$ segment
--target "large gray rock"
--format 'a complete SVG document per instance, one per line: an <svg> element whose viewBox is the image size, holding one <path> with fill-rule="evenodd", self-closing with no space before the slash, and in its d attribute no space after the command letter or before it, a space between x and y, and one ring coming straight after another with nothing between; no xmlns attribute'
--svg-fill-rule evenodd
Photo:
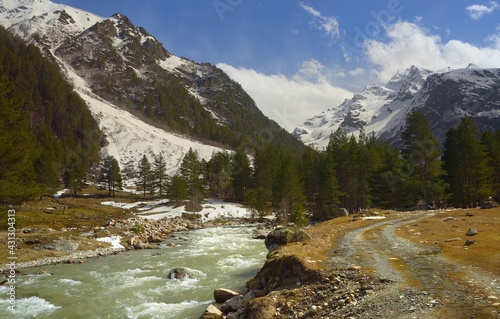
<svg viewBox="0 0 500 319"><path fill-rule="evenodd" d="M217 303L223 303L228 300L236 296L240 295L240 294L234 291L228 289L220 288L215 290L214 291L214 298Z"/></svg>
<svg viewBox="0 0 500 319"><path fill-rule="evenodd" d="M474 228L469 228L466 234L468 236L474 236L478 234L478 230Z"/></svg>
<svg viewBox="0 0 500 319"><path fill-rule="evenodd" d="M223 318L223 314L222 311L221 311L213 305L209 305L203 314L200 318L201 319L221 319Z"/></svg>
<svg viewBox="0 0 500 319"><path fill-rule="evenodd" d="M61 251L72 252L77 250L79 246L79 244L70 240L60 239L59 239L50 244L46 244L39 247L39 249Z"/></svg>
<svg viewBox="0 0 500 319"><path fill-rule="evenodd" d="M265 242L266 248L270 251L274 250L281 246L285 245L289 243L300 242L312 239L302 228L290 222L287 226L278 228L270 232L266 237Z"/></svg>
<svg viewBox="0 0 500 319"><path fill-rule="evenodd" d="M481 205L481 209L486 209L495 208L500 206L496 201L487 201L485 202Z"/></svg>

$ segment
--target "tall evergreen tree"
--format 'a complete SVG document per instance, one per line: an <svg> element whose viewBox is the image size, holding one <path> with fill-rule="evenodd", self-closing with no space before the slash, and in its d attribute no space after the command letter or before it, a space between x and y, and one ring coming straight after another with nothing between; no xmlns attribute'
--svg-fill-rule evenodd
<svg viewBox="0 0 500 319"><path fill-rule="evenodd" d="M386 141L378 141L377 151L380 159L380 163L370 177L370 192L373 203L373 206L387 209L399 207L404 204L402 200L401 191L403 188L403 179L401 170L402 164L400 153L397 149L392 148Z"/></svg>
<svg viewBox="0 0 500 319"><path fill-rule="evenodd" d="M253 188L257 189L262 199L266 203L272 199L273 180L279 168L279 159L281 156L278 151L273 145L268 144L266 145L262 145L256 149L253 163L252 186Z"/></svg>
<svg viewBox="0 0 500 319"><path fill-rule="evenodd" d="M500 202L500 129L495 132L484 132L481 138L481 142L486 148L488 156L488 165L492 171L492 178L491 182L492 184L494 197L495 201Z"/></svg>
<svg viewBox="0 0 500 319"><path fill-rule="evenodd" d="M294 222L303 223L305 216L305 208L304 210L305 197L303 193L303 185L298 170L297 165L290 155L284 155L281 159L281 165L274 181L273 194L273 202L279 205L279 209L282 214L281 219L285 222Z"/></svg>
<svg viewBox="0 0 500 319"><path fill-rule="evenodd" d="M117 160L112 156L107 155L103 160L101 167L101 173L99 179L99 181L106 184L108 189L109 196L115 197L115 190L121 189L122 185L122 178L120 172L120 168Z"/></svg>
<svg viewBox="0 0 500 319"><path fill-rule="evenodd" d="M152 179L153 177L151 165L146 155L143 155L143 156L138 166L137 171L137 186L141 188L143 191L143 196L146 196L146 193L151 190L152 184Z"/></svg>
<svg viewBox="0 0 500 319"><path fill-rule="evenodd" d="M152 188L153 192L156 192L159 197L163 197L166 193L167 176L166 169L166 161L161 151L159 154L154 156L154 161L152 171L152 177L153 175L152 184Z"/></svg>
<svg viewBox="0 0 500 319"><path fill-rule="evenodd" d="M167 189L167 194L168 198L176 203L179 203L184 200L188 197L188 193L187 184L185 180L178 174L176 174L169 178Z"/></svg>
<svg viewBox="0 0 500 319"><path fill-rule="evenodd" d="M323 220L328 220L337 216L340 208L342 193L338 182L333 152L330 150L325 153L321 160L320 165L319 194L318 192L319 209L317 214L318 219Z"/></svg>
<svg viewBox="0 0 500 319"><path fill-rule="evenodd" d="M451 128L447 133L444 145L444 154L443 159L445 163L444 167L448 173L447 178L452 195L452 202L454 206L467 207L473 207L493 194L491 179L491 170L488 166L488 156L485 146L479 142L479 133L472 118L468 117L463 117L457 128Z"/></svg>
<svg viewBox="0 0 500 319"><path fill-rule="evenodd" d="M244 195L247 190L251 188L251 174L252 174L249 160L245 151L241 149L237 150L233 157L232 166L232 180L233 192L236 200L240 201L244 200Z"/></svg>
<svg viewBox="0 0 500 319"><path fill-rule="evenodd" d="M194 150L191 147L188 152L184 157L181 164L180 170L180 174L186 183L187 189L190 196L193 208L200 203L204 196L204 187L202 172L202 164L198 157L198 153Z"/></svg>
<svg viewBox="0 0 500 319"><path fill-rule="evenodd" d="M210 196L215 197L228 197L232 194L231 177L231 156L228 152L225 151L221 152L217 152L213 154L210 160L207 164L206 171L206 179Z"/></svg>
<svg viewBox="0 0 500 319"><path fill-rule="evenodd" d="M402 152L405 168L405 179L407 200L407 204L411 205L416 198L422 198L429 203L436 203L445 199L445 184L442 178L445 173L442 167L442 162L440 158L441 153L438 141L431 131L427 119L423 113L414 109L408 116L406 120L406 127L401 136L404 144Z"/></svg>

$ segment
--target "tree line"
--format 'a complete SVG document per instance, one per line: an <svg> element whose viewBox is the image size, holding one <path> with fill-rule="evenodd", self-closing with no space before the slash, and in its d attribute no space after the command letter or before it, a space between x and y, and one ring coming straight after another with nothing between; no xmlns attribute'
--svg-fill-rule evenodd
<svg viewBox="0 0 500 319"><path fill-rule="evenodd" d="M245 203L257 218L272 211L284 222L306 223L309 217L316 220L327 220L338 216L340 209L345 208L351 213L370 208L405 209L413 207L416 200L424 200L428 206L438 208L450 205L456 207L473 207L487 200L500 200L500 131L479 133L472 118L464 117L458 126L449 130L442 146L434 136L423 113L413 110L406 119L406 127L401 134L403 145L402 150L391 147L387 142L361 132L357 138L340 129L330 135L328 146L323 150L308 148L301 154L295 154L270 144L260 146L253 150L249 156L243 147L234 152L223 151L215 152L209 160L200 159L196 151L191 149L184 157L178 170L170 175L166 173L166 163L162 154L154 155L152 164L145 155L137 165L136 174L137 186L144 195L151 194L161 197L166 197L178 203L187 202L194 208L206 197L230 199Z"/></svg>

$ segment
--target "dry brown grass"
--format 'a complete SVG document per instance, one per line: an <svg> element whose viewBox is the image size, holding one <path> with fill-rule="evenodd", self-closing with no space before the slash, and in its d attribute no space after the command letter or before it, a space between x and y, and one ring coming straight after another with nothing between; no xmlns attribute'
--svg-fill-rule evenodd
<svg viewBox="0 0 500 319"><path fill-rule="evenodd" d="M353 220L351 216L337 218L306 228L306 232L310 235L312 239L305 242L290 244L280 249L280 255L295 255L308 269L315 270L321 270L325 269L328 258L328 253L335 248L336 241L344 235L348 231L374 223L374 220Z"/></svg>
<svg viewBox="0 0 500 319"><path fill-rule="evenodd" d="M58 199L48 198L30 202L16 209L16 232L17 244L16 255L18 262L31 261L48 257L58 257L67 254L66 252L32 249L37 246L25 243L36 240L37 244L50 244L56 239L69 239L80 244L78 250L85 251L108 246L108 244L94 241L87 237L80 236L81 233L90 231L94 228L101 226L110 219L120 219L130 217L130 213L120 208L100 205L102 201L117 201L124 202L140 200L133 196L127 197L109 198L98 193L88 197L66 197ZM9 255L7 244L8 233L5 226L6 222L2 221L4 225L0 231L0 260L4 263ZM33 232L26 233L20 232L24 228L31 228Z"/></svg>
<svg viewBox="0 0 500 319"><path fill-rule="evenodd" d="M482 210L480 209L466 209L443 211L438 212L436 215L426 218L416 223L410 223L397 230L397 235L408 239L415 242L438 246L441 249L443 256L455 262L485 270L500 277L500 208ZM474 236L466 236L466 233L469 228L475 228L480 232ZM464 249L464 244L467 239L478 242ZM465 216L469 212L474 216ZM446 220L449 218L456 218L451 220Z"/></svg>

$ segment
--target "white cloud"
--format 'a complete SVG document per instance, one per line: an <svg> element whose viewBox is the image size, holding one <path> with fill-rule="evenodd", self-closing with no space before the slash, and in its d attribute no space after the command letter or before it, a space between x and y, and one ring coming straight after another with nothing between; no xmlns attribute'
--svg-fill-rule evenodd
<svg viewBox="0 0 500 319"><path fill-rule="evenodd" d="M492 12L496 9L500 8L500 7L497 2L491 1L489 6L481 5L472 5L467 7L466 10L467 10L470 17L474 20L478 20L484 16L486 14L488 14Z"/></svg>
<svg viewBox="0 0 500 319"><path fill-rule="evenodd" d="M257 105L265 115L274 120L287 130L291 131L301 124L307 119L320 113L328 108L339 105L346 99L353 96L352 92L336 87L325 80L328 70L315 60L304 62L296 75L290 77L280 74L266 75L252 69L238 68L222 63L216 65L223 70L234 80L241 84L244 89L255 101Z"/></svg>
<svg viewBox="0 0 500 319"><path fill-rule="evenodd" d="M443 42L439 36L430 34L415 23L405 22L401 21L386 27L387 37L390 39L386 42L372 39L365 42L365 50L369 59L376 67L379 80L384 83L390 79L397 71L404 70L412 65L416 65L422 67L432 70L436 70L445 67L458 68L465 67L470 63L483 67L498 67L498 61L500 61L500 42L498 36L492 36L490 39L490 45L485 47L478 47L468 43L457 40L451 40L447 42Z"/></svg>
<svg viewBox="0 0 500 319"><path fill-rule="evenodd" d="M318 11L311 6L303 3L299 3L299 6L313 17L312 23L314 27L323 32L329 38L328 45L331 46L339 38L341 33L339 24L337 19L334 17L323 16L320 11Z"/></svg>
<svg viewBox="0 0 500 319"><path fill-rule="evenodd" d="M362 68L359 67L355 69L348 72L350 76L358 76L364 74L366 70Z"/></svg>

